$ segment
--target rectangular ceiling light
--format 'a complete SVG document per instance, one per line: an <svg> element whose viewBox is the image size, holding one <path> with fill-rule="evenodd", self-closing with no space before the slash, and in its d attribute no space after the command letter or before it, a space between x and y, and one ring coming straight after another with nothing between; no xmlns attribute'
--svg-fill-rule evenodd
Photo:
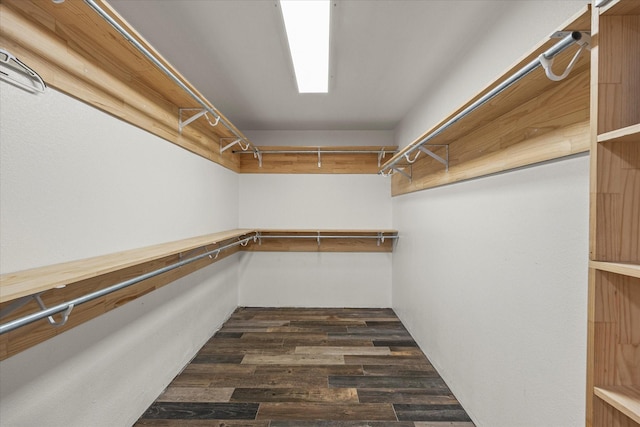
<svg viewBox="0 0 640 427"><path fill-rule="evenodd" d="M327 93L329 80L329 52L330 0L281 0L280 3L298 87L299 93Z"/></svg>

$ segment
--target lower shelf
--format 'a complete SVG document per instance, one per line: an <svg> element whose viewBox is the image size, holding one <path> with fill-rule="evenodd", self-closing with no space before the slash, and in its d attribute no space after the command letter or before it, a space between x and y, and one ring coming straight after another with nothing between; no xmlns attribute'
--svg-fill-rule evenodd
<svg viewBox="0 0 640 427"><path fill-rule="evenodd" d="M618 410L631 419L640 424L640 386L603 386L603 387L594 387L594 394L610 405Z"/></svg>

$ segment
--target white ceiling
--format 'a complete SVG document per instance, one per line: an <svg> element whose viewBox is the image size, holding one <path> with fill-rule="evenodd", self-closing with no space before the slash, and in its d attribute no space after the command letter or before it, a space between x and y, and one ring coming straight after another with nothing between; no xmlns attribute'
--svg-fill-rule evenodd
<svg viewBox="0 0 640 427"><path fill-rule="evenodd" d="M491 27L514 2L495 0L394 0L337 0L333 2L330 59L331 77L329 94L298 94L279 8L275 0L109 0L110 4L195 86L211 102L239 128L245 130L392 130L418 100L428 97L429 93Z"/></svg>

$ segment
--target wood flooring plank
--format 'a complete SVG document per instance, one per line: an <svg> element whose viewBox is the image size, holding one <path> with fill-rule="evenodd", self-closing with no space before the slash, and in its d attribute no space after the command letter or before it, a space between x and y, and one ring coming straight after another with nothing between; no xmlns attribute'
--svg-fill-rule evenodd
<svg viewBox="0 0 640 427"><path fill-rule="evenodd" d="M204 364L206 363L199 364L191 363L180 373L184 374L190 373L195 374L212 374L245 375L243 376L252 375L256 372L256 366L246 365L215 364Z"/></svg>
<svg viewBox="0 0 640 427"><path fill-rule="evenodd" d="M362 403L384 403L407 404L447 405L454 405L459 403L455 397L447 390L437 389L439 390L409 389L404 390L392 389L359 389L358 392L359 401Z"/></svg>
<svg viewBox="0 0 640 427"><path fill-rule="evenodd" d="M343 389L311 388L308 387L304 388L241 388L235 389L230 399L231 402L280 402L285 403L289 402L342 403L359 403L357 390L353 389ZM379 402L370 402L374 404Z"/></svg>
<svg viewBox="0 0 640 427"><path fill-rule="evenodd" d="M133 427L214 427L270 427L269 421L242 420L191 420L177 419L179 420L140 419Z"/></svg>
<svg viewBox="0 0 640 427"><path fill-rule="evenodd" d="M440 377L400 377L378 376L329 376L329 388L341 388L374 389L382 388L391 389L406 389L415 388L431 390L442 390L448 392L449 390L445 382Z"/></svg>
<svg viewBox="0 0 640 427"><path fill-rule="evenodd" d="M427 358L423 356L364 356L354 355L356 356L347 355L344 356L345 364L370 365L408 365L419 366L426 365L431 366L431 365Z"/></svg>
<svg viewBox="0 0 640 427"><path fill-rule="evenodd" d="M418 347L417 343L412 340L399 340L395 341L389 340L373 340L373 345L376 347Z"/></svg>
<svg viewBox="0 0 640 427"><path fill-rule="evenodd" d="M244 355L232 355L210 354L198 354L192 361L191 363L198 364L239 364L243 361Z"/></svg>
<svg viewBox="0 0 640 427"><path fill-rule="evenodd" d="M344 356L336 355L309 355L305 354L281 355L261 355L247 354L243 359L242 364L259 365L281 365L285 364L292 365L345 365Z"/></svg>
<svg viewBox="0 0 640 427"><path fill-rule="evenodd" d="M221 388L199 387L180 387L170 386L157 398L156 402L229 402L234 391L234 388Z"/></svg>
<svg viewBox="0 0 640 427"><path fill-rule="evenodd" d="M439 375L433 366L428 364L424 364L422 365L363 365L363 374L369 376L432 376L439 377Z"/></svg>
<svg viewBox="0 0 640 427"><path fill-rule="evenodd" d="M364 375L362 366L356 365L330 365L326 366L318 365L305 366L275 365L258 365L254 367L256 375L269 375L283 378L291 376L298 377L323 377L328 380L328 376L333 375ZM253 366L251 365L241 365L244 366Z"/></svg>
<svg viewBox="0 0 640 427"><path fill-rule="evenodd" d="M328 421L324 420L320 421L319 420L309 421L283 421L279 420L277 421L271 421L270 427L415 427L415 423L411 422L385 421L380 422L372 421Z"/></svg>
<svg viewBox="0 0 640 427"><path fill-rule="evenodd" d="M221 419L254 420L258 411L259 405L256 403L212 403L190 402L155 402L150 407L143 415L141 419L176 419L180 420L191 419L197 419L201 420L212 419Z"/></svg>
<svg viewBox="0 0 640 427"><path fill-rule="evenodd" d="M306 354L329 355L390 355L391 353L389 347L363 347L333 346L298 346L295 350L295 354Z"/></svg>
<svg viewBox="0 0 640 427"><path fill-rule="evenodd" d="M393 404L399 421L463 421L467 422L471 420L463 409L461 405L435 405L413 404Z"/></svg>
<svg viewBox="0 0 640 427"><path fill-rule="evenodd" d="M262 403L258 412L257 419L282 420L296 420L300 421L309 420L340 420L397 421L394 410L391 404L360 404L356 405L344 404L300 403Z"/></svg>

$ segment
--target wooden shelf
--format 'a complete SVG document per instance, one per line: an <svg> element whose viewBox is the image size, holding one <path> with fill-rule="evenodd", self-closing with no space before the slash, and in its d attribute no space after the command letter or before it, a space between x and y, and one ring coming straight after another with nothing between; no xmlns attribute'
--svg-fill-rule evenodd
<svg viewBox="0 0 640 427"><path fill-rule="evenodd" d="M640 265L628 263L618 263L608 262L594 261L590 261L590 267L598 270L605 271L632 277L640 278Z"/></svg>
<svg viewBox="0 0 640 427"><path fill-rule="evenodd" d="M599 143L610 142L636 142L640 141L640 124L630 126L615 130L599 135L598 134L597 140Z"/></svg>
<svg viewBox="0 0 640 427"><path fill-rule="evenodd" d="M437 134L439 128L536 58L556 43L558 39L549 39L542 42L477 95L401 150L384 165L382 169L388 169L391 163L397 161L397 166L408 165L403 156L428 137L434 134L428 143L430 149L441 157L445 157L447 145L449 152L449 169L423 153L411 167L411 180L399 174L392 175L392 194L397 195L482 176L587 151L590 145L589 108L590 102L589 79L590 60L588 54L582 54L568 78L559 82L550 81L540 67L474 111ZM586 6L558 30L590 31L590 8ZM577 48L570 48L555 58L554 68L562 69L575 54Z"/></svg>
<svg viewBox="0 0 640 427"><path fill-rule="evenodd" d="M208 246L212 249L223 242L243 236L253 232L255 230L243 229L236 229L162 244L79 260L0 275L0 303L82 281L134 266L151 262L174 255L191 251L198 248Z"/></svg>
<svg viewBox="0 0 640 427"><path fill-rule="evenodd" d="M637 423L640 423L640 386L611 386L607 387L594 387L594 394L607 403L612 406Z"/></svg>
<svg viewBox="0 0 640 427"><path fill-rule="evenodd" d="M617 15L640 15L640 1L636 0L612 0L602 7L599 10L600 15L610 16Z"/></svg>
<svg viewBox="0 0 640 427"><path fill-rule="evenodd" d="M83 1L69 1L59 4L50 1L28 0L3 0L0 4L0 44L40 74L47 85L201 156L237 172L239 159L229 152L220 153L221 138L235 138L234 133L221 124L212 128L203 117L179 131L179 108L203 108L175 82L165 74ZM98 5L125 29L225 121L234 132L243 137L245 136L169 63L104 0L97 0Z"/></svg>
<svg viewBox="0 0 640 427"><path fill-rule="evenodd" d="M262 238L259 244L253 244L243 249L250 252L270 252L274 251L283 252L392 252L398 235L397 230L316 230L312 229L300 230L280 230L271 229L267 230L258 230Z"/></svg>
<svg viewBox="0 0 640 427"><path fill-rule="evenodd" d="M379 157L384 161L391 157L398 148L397 146L312 146L259 146L262 157L262 168L252 154L240 154L240 173L266 173L271 174L276 173L299 174L377 174L380 168Z"/></svg>

